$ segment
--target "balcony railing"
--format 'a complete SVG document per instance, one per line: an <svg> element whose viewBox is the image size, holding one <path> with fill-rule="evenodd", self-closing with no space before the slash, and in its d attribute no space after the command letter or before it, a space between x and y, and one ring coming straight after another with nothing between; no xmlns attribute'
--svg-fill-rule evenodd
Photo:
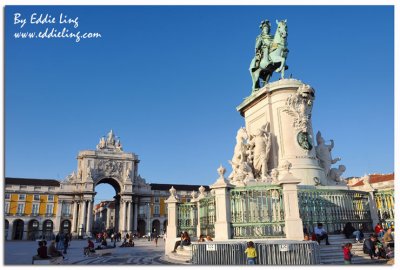
<svg viewBox="0 0 400 270"><path fill-rule="evenodd" d="M67 213L63 213L61 214L62 218L72 218L72 214Z"/></svg>
<svg viewBox="0 0 400 270"><path fill-rule="evenodd" d="M52 213L47 213L46 212L45 217L53 217L56 215Z"/></svg>

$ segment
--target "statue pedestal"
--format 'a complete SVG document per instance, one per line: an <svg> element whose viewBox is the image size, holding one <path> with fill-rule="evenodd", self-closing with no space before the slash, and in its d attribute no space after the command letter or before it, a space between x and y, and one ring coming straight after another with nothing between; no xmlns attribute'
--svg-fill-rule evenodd
<svg viewBox="0 0 400 270"><path fill-rule="evenodd" d="M318 180L322 185L326 185L327 180L322 169L319 165L316 155L314 141L311 119L311 112L314 95L314 90L309 86L296 79L284 79L268 84L254 93L243 101L236 109L245 117L246 129L249 135L255 135L258 129L269 122L272 141L268 164L269 174L274 167L278 169L280 175L283 169L280 167L287 161L291 163L291 172L296 178L301 179L301 185L315 185ZM301 137L306 132L308 135L308 146L300 146Z"/></svg>

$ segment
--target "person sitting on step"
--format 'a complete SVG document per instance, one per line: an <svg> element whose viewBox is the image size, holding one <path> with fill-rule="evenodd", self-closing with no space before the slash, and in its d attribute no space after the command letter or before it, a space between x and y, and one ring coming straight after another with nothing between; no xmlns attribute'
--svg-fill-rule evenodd
<svg viewBox="0 0 400 270"><path fill-rule="evenodd" d="M318 244L319 242L319 245L321 240L325 239L326 243L326 245L330 245L328 238L328 235L324 228L322 223L318 223L316 227L314 228L314 232L316 236Z"/></svg>
<svg viewBox="0 0 400 270"><path fill-rule="evenodd" d="M181 240L180 241L176 241L175 246L173 252L176 252L177 247L180 246L182 249L184 245L185 246L189 246L191 243L190 237L188 233L186 232L184 232L181 237Z"/></svg>

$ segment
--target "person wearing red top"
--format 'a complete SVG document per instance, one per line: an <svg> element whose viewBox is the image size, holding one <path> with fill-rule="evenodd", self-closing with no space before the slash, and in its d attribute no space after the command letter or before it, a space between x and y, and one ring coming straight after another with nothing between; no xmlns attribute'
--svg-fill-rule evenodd
<svg viewBox="0 0 400 270"><path fill-rule="evenodd" d="M376 223L378 224L376 225L374 231L376 232L374 233L378 235L378 237L383 237L383 236L385 232L383 228L380 223Z"/></svg>
<svg viewBox="0 0 400 270"><path fill-rule="evenodd" d="M352 247L352 244L350 243L348 243L344 245L343 250L344 260L344 264L351 264L352 255L351 251Z"/></svg>
<svg viewBox="0 0 400 270"><path fill-rule="evenodd" d="M87 256L92 252L95 252L93 240L92 242L90 238L88 238L88 246L84 248L84 255Z"/></svg>

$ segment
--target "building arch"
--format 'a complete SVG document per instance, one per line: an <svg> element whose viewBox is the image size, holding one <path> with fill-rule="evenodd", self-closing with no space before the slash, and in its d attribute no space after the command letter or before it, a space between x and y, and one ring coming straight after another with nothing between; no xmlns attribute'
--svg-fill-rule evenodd
<svg viewBox="0 0 400 270"><path fill-rule="evenodd" d="M139 220L138 223L137 227L138 231L138 232L140 235L141 236L145 235L146 227L146 222L143 220Z"/></svg>
<svg viewBox="0 0 400 270"><path fill-rule="evenodd" d="M115 190L117 195L120 194L122 189L122 188L120 187L124 185L117 180L117 179L110 177L104 177L95 182L94 188L100 184L108 184L112 186Z"/></svg>
<svg viewBox="0 0 400 270"><path fill-rule="evenodd" d="M9 239L8 238L9 228L9 222L6 218L5 221L5 240Z"/></svg>
<svg viewBox="0 0 400 270"><path fill-rule="evenodd" d="M33 219L29 221L28 226L28 240L32 240L33 241L39 238L40 238L39 221L35 219Z"/></svg>
<svg viewBox="0 0 400 270"><path fill-rule="evenodd" d="M15 240L21 240L23 239L24 227L24 221L20 219L15 219L17 220L14 220L13 224L12 239Z"/></svg>
<svg viewBox="0 0 400 270"><path fill-rule="evenodd" d="M153 220L152 225L152 232L156 234L157 236L160 235L160 221L158 219L154 219L156 220Z"/></svg>
<svg viewBox="0 0 400 270"><path fill-rule="evenodd" d="M43 236L46 240L50 240L52 239L54 235L53 234L54 225L52 220L48 219L44 221L42 226Z"/></svg>
<svg viewBox="0 0 400 270"><path fill-rule="evenodd" d="M60 225L60 229L59 231L65 234L66 233L70 233L71 231L71 224L72 224L70 220L66 219L62 221Z"/></svg>
<svg viewBox="0 0 400 270"><path fill-rule="evenodd" d="M163 223L163 227L164 233L166 233L168 222L167 218Z"/></svg>

